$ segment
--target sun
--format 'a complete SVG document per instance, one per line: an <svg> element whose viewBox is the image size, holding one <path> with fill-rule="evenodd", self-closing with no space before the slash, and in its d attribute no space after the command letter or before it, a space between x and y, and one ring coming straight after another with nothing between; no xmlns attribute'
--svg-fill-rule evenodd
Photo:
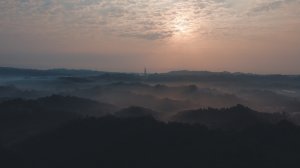
<svg viewBox="0 0 300 168"><path fill-rule="evenodd" d="M170 26L170 30L173 32L172 41L181 41L189 39L192 35L193 27L191 20L189 16L189 15L184 14L186 15L177 15L171 22Z"/></svg>
<svg viewBox="0 0 300 168"><path fill-rule="evenodd" d="M177 21L176 19L174 26L174 30L178 33L187 33L189 30L189 24L187 20L185 19L178 19Z"/></svg>

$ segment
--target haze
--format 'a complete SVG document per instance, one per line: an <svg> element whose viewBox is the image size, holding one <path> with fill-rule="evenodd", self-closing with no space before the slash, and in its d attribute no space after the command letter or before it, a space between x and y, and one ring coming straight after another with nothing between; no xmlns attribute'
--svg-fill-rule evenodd
<svg viewBox="0 0 300 168"><path fill-rule="evenodd" d="M0 66L6 66L40 68L44 69L61 67L68 68L79 68L114 71L137 72L142 71L145 66L152 72L160 72L180 69L222 71L236 71L258 73L300 74L300 67L296 65L300 62L300 0L294 0L168 0L160 1L156 0L0 0Z"/></svg>

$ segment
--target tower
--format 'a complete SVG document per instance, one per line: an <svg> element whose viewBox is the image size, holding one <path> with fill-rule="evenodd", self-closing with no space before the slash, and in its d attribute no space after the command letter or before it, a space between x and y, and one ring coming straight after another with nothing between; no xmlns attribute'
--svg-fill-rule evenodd
<svg viewBox="0 0 300 168"><path fill-rule="evenodd" d="M145 66L144 71L144 76L147 77L147 68Z"/></svg>

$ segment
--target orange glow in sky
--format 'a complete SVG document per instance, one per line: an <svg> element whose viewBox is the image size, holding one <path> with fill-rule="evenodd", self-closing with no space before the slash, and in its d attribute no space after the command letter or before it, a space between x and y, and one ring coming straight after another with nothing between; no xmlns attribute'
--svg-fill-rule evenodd
<svg viewBox="0 0 300 168"><path fill-rule="evenodd" d="M300 0L294 0L246 0L242 1L234 0L166 0L162 1L154 0L71 0L39 0L35 1L4 0L0 2L0 66L10 66L40 68L81 68L116 71L140 71L146 65L156 72L183 69L221 71L236 71L260 73L300 73L300 69L297 64L300 60Z"/></svg>

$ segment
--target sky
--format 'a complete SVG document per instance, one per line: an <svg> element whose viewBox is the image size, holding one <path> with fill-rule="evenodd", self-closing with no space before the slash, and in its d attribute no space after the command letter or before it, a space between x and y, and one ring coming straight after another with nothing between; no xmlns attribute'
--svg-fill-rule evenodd
<svg viewBox="0 0 300 168"><path fill-rule="evenodd" d="M200 70L263 73L300 74L300 0L0 0L0 66L5 66L48 69L56 68L86 69L131 72L142 72L145 66L149 72L163 72L175 70Z"/></svg>

